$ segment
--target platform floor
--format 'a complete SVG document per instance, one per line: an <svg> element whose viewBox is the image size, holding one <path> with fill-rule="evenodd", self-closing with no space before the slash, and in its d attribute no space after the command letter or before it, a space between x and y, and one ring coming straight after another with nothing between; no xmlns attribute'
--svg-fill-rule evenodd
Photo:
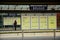
<svg viewBox="0 0 60 40"><path fill-rule="evenodd" d="M0 40L50 40L54 40L54 33L52 32L48 32L50 33L24 33L22 37L22 33L12 33L4 34L0 34ZM56 32L55 36L55 40L60 40L60 32ZM24 39L22 39L22 38L23 38Z"/></svg>

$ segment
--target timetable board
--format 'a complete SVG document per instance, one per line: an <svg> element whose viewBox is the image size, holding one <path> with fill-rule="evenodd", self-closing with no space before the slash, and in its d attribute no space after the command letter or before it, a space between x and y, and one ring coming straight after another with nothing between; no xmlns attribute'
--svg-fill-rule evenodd
<svg viewBox="0 0 60 40"><path fill-rule="evenodd" d="M32 16L31 19L31 29L38 29L38 16Z"/></svg>
<svg viewBox="0 0 60 40"><path fill-rule="evenodd" d="M20 17L4 17L3 20L3 25L13 25L15 20L17 21L17 25L21 25L20 20L21 20Z"/></svg>
<svg viewBox="0 0 60 40"><path fill-rule="evenodd" d="M48 16L48 25L49 29L56 29L56 16Z"/></svg>
<svg viewBox="0 0 60 40"><path fill-rule="evenodd" d="M22 29L30 29L30 16L22 16Z"/></svg>
<svg viewBox="0 0 60 40"><path fill-rule="evenodd" d="M40 16L40 29L47 29L47 24L48 26L47 21L47 16Z"/></svg>
<svg viewBox="0 0 60 40"><path fill-rule="evenodd" d="M43 15L39 16L22 16L22 29L56 29L56 25L57 25L56 23L57 19L56 21L56 16L55 15L51 15L45 16L47 15Z"/></svg>

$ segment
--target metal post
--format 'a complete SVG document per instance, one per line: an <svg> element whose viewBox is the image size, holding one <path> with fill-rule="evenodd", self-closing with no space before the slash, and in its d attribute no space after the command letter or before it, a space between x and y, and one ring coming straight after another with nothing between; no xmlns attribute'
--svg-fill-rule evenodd
<svg viewBox="0 0 60 40"><path fill-rule="evenodd" d="M34 35L35 37L35 33L34 31Z"/></svg>
<svg viewBox="0 0 60 40"><path fill-rule="evenodd" d="M24 33L22 29L22 40L23 40L24 37Z"/></svg>
<svg viewBox="0 0 60 40"><path fill-rule="evenodd" d="M54 39L55 40L56 35L55 34L56 33L54 28Z"/></svg>

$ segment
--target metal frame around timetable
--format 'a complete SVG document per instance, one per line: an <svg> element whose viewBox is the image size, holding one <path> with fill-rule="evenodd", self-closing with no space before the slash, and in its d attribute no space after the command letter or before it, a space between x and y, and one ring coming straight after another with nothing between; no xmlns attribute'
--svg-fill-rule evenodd
<svg viewBox="0 0 60 40"><path fill-rule="evenodd" d="M31 28L31 14L30 16L30 30Z"/></svg>
<svg viewBox="0 0 60 40"><path fill-rule="evenodd" d="M23 16L24 16L26 15L21 15L21 20L23 20ZM21 22L22 24L23 25L23 21ZM23 26L22 27L22 32L23 30Z"/></svg>
<svg viewBox="0 0 60 40"><path fill-rule="evenodd" d="M31 21L30 19L31 23L31 30L32 28L32 20L31 22L32 18L32 14L31 16Z"/></svg>
<svg viewBox="0 0 60 40"><path fill-rule="evenodd" d="M57 28L57 14L55 12L56 20L56 30Z"/></svg>
<svg viewBox="0 0 60 40"><path fill-rule="evenodd" d="M38 29L40 29L40 20L39 16L41 15L37 15L38 17Z"/></svg>
<svg viewBox="0 0 60 40"><path fill-rule="evenodd" d="M21 14L21 31L22 29L22 12Z"/></svg>
<svg viewBox="0 0 60 40"><path fill-rule="evenodd" d="M48 14L47 17L47 29L49 29L48 20Z"/></svg>
<svg viewBox="0 0 60 40"><path fill-rule="evenodd" d="M38 29L40 29L39 21L39 17L40 16L36 15L38 18Z"/></svg>
<svg viewBox="0 0 60 40"><path fill-rule="evenodd" d="M40 15L38 15L38 27L39 25L38 29L40 29Z"/></svg>
<svg viewBox="0 0 60 40"><path fill-rule="evenodd" d="M22 22L21 16L21 12L20 14L20 29L21 31L22 27L21 23L22 25L21 21Z"/></svg>

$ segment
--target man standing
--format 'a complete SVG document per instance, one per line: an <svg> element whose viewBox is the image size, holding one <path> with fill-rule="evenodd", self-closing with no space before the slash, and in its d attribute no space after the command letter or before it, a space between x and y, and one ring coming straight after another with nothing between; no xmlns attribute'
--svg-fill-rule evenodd
<svg viewBox="0 0 60 40"><path fill-rule="evenodd" d="M17 22L15 19L14 24L15 29L16 31Z"/></svg>

